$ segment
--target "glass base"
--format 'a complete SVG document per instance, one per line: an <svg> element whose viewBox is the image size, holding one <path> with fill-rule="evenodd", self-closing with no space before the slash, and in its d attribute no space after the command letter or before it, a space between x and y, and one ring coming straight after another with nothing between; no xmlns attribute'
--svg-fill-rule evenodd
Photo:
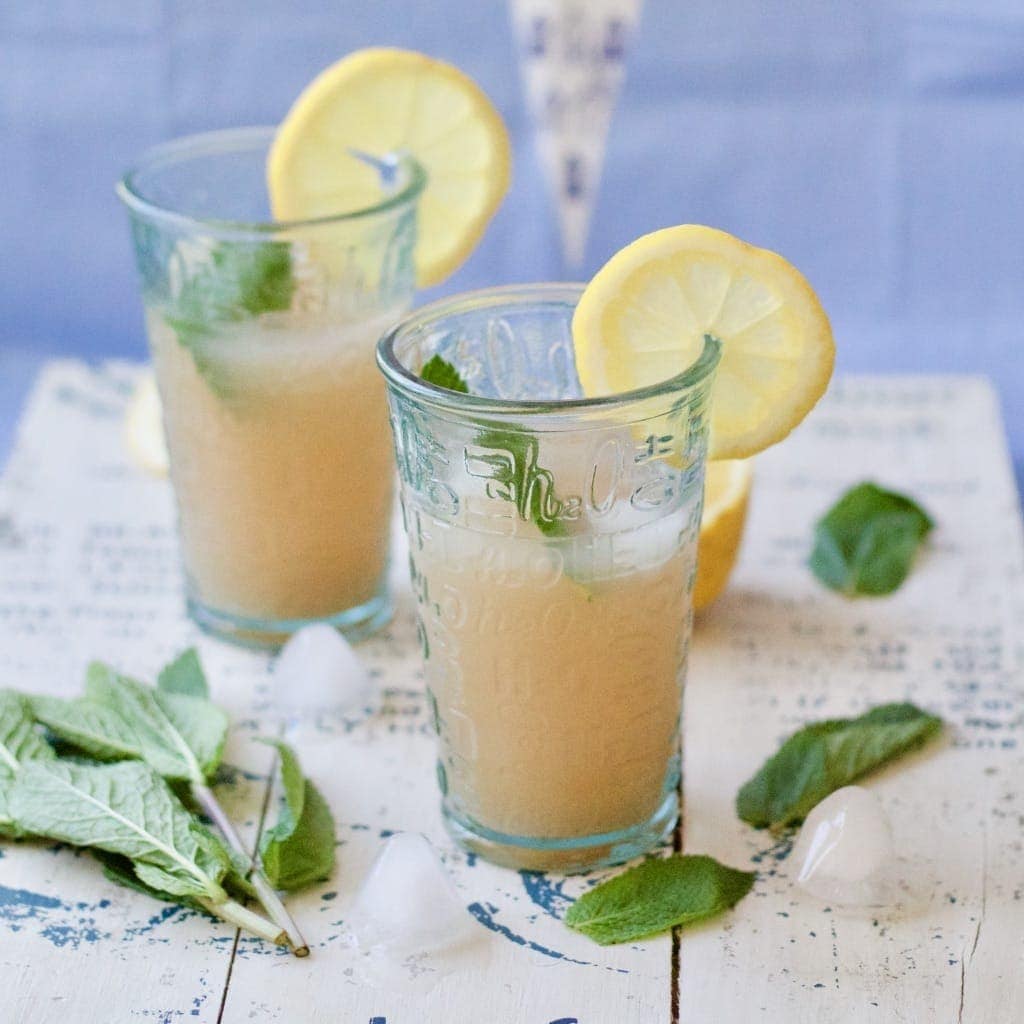
<svg viewBox="0 0 1024 1024"><path fill-rule="evenodd" d="M211 608L190 594L187 598L187 609L190 616L203 631L222 640L244 646L265 649L278 649L298 629L314 623L325 623L336 628L350 641L361 640L375 633L392 619L393 607L388 591L384 589L368 602L334 615L305 619L277 620L245 617Z"/></svg>
<svg viewBox="0 0 1024 1024"><path fill-rule="evenodd" d="M678 820L678 799L676 791L668 793L655 814L643 823L628 829L586 837L539 839L508 835L491 831L454 813L446 800L442 808L446 828L459 847L500 866L529 871L552 871L569 874L580 873L625 862L648 852L665 841L671 834Z"/></svg>

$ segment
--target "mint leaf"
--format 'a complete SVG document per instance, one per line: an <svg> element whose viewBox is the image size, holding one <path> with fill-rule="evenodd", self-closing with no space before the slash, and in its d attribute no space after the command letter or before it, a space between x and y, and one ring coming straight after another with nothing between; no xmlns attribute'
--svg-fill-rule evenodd
<svg viewBox="0 0 1024 1024"><path fill-rule="evenodd" d="M290 246L288 242L267 241L263 242L220 242L213 247L207 260L182 285L177 297L164 314L164 319L176 333L179 343L190 351L196 366L214 392L223 397L231 397L233 390L230 379L221 366L208 356L204 342L228 324L255 317L267 312L286 310L290 308L295 289Z"/></svg>
<svg viewBox="0 0 1024 1024"><path fill-rule="evenodd" d="M278 750L283 799L280 815L276 824L264 832L260 844L260 855L265 875L276 888L291 891L298 889L329 876L335 866L335 827L329 806L311 781L304 777L294 751L284 741L267 741Z"/></svg>
<svg viewBox="0 0 1024 1024"><path fill-rule="evenodd" d="M650 859L597 886L578 899L566 912L565 923L603 945L629 942L714 916L732 907L750 891L757 874L727 867L707 855L675 855L662 859Z"/></svg>
<svg viewBox="0 0 1024 1024"><path fill-rule="evenodd" d="M502 494L515 504L522 519L533 522L546 537L555 538L565 536L567 532L566 523L558 518L564 505L555 495L553 474L539 465L539 442L534 434L489 425L479 432L473 443L488 452L473 459L490 467L492 479L499 485Z"/></svg>
<svg viewBox="0 0 1024 1024"><path fill-rule="evenodd" d="M4 688L0 693L0 777L14 775L24 762L35 760L52 760L55 756L53 750L36 728L35 721L29 701L22 695Z"/></svg>
<svg viewBox="0 0 1024 1024"><path fill-rule="evenodd" d="M104 876L115 883L158 900L177 903L202 909L200 904L192 902L189 897L174 894L159 890L141 881L135 873L130 859L120 854L116 854L102 849L93 848L92 854L102 867Z"/></svg>
<svg viewBox="0 0 1024 1024"><path fill-rule="evenodd" d="M227 897L219 883L230 866L221 846L178 801L165 782L152 768L135 760L108 765L52 761L27 762L19 772L10 793L10 810L17 825L26 831L80 846L92 846L132 859L136 875L145 885L178 896L196 896L222 903Z"/></svg>
<svg viewBox="0 0 1024 1024"><path fill-rule="evenodd" d="M207 680L195 648L188 648L158 674L157 687L164 692L184 694L192 697L208 698L209 692Z"/></svg>
<svg viewBox="0 0 1024 1024"><path fill-rule="evenodd" d="M43 724L59 739L70 745L75 752L80 752L102 761L120 760L140 757L141 742L134 731L117 710L84 698L65 699L46 696L32 696L28 698L35 718ZM180 761L176 757L153 767L164 768L172 775L180 769Z"/></svg>
<svg viewBox="0 0 1024 1024"><path fill-rule="evenodd" d="M54 751L38 732L28 701L21 695L9 690L0 690L0 835L16 836L23 833L16 824L9 810L9 793L17 773L24 763L35 760L52 760L55 756Z"/></svg>
<svg viewBox="0 0 1024 1024"><path fill-rule="evenodd" d="M474 440L474 444L495 453L476 457L480 461L493 467L495 480L500 482L517 505L522 518L535 524L546 537L556 538L566 535L566 524L557 518L563 505L555 498L552 473L538 466L539 443L533 434L508 429L503 426L485 426ZM461 393L470 393L467 384L454 366L436 353L423 365L419 375L426 382Z"/></svg>
<svg viewBox="0 0 1024 1024"><path fill-rule="evenodd" d="M461 393L468 393L469 389L466 383L454 366L436 353L423 366L419 375L427 383Z"/></svg>
<svg viewBox="0 0 1024 1024"><path fill-rule="evenodd" d="M86 697L71 699L32 697L32 711L56 736L100 761L139 758L167 779L201 783L215 771L220 762L227 731L227 719L223 711L209 701L179 692L158 690L120 674L98 661L87 668ZM172 664L167 679L180 686L194 670L180 660Z"/></svg>
<svg viewBox="0 0 1024 1024"><path fill-rule="evenodd" d="M192 331L209 332L212 328L269 312L289 309L295 289L289 243L278 241L220 243L211 249L208 259L182 284L172 315L183 325Z"/></svg>
<svg viewBox="0 0 1024 1024"><path fill-rule="evenodd" d="M885 490L870 481L851 488L816 524L814 549L809 560L809 566L817 578L828 587L848 595L884 595L895 591L906 579L919 546L934 527L934 521L920 506L904 495Z"/></svg>
<svg viewBox="0 0 1024 1024"><path fill-rule="evenodd" d="M736 799L736 809L739 817L753 826L779 828L798 823L825 797L920 745L942 729L942 720L909 703L893 703L873 708L859 718L827 720L807 725L787 739L780 748L740 790Z"/></svg>
<svg viewBox="0 0 1024 1024"><path fill-rule="evenodd" d="M129 858L93 847L92 855L101 864L104 876L111 881L157 900L174 903L221 918L239 927L249 929L264 938L283 944L284 936L269 922L231 900L221 903L166 892L145 883L135 874L133 863ZM253 895L250 885L230 871L222 881L222 887L235 894L247 898Z"/></svg>
<svg viewBox="0 0 1024 1024"><path fill-rule="evenodd" d="M88 667L85 691L86 698L119 714L134 734L136 742L135 756L150 763L165 777L200 783L213 774L221 761L228 723L225 713L210 701L181 693L158 690L118 673L105 664L95 662Z"/></svg>

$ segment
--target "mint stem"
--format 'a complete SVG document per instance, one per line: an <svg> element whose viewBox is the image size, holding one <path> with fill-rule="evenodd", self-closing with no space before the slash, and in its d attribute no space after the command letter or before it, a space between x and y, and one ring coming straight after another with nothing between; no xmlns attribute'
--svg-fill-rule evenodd
<svg viewBox="0 0 1024 1024"><path fill-rule="evenodd" d="M294 919L263 872L256 851L250 854L246 849L233 824L223 810L211 789L204 784L193 782L191 788L193 795L209 818L213 821L228 843L236 852L249 861L252 869L251 881L264 907L276 923L284 931L287 942L295 956L301 958L309 955L310 949Z"/></svg>
<svg viewBox="0 0 1024 1024"><path fill-rule="evenodd" d="M213 915L244 930L252 933L277 945L289 945L288 935L276 925L233 900L218 902L201 898L197 901Z"/></svg>

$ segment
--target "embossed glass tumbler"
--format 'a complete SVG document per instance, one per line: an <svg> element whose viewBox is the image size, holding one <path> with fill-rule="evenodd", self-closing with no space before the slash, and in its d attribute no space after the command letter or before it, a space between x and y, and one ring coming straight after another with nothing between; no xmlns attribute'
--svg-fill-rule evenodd
<svg viewBox="0 0 1024 1024"><path fill-rule="evenodd" d="M709 338L699 360L672 379L638 391L595 399L582 399L574 364L570 325L580 288L552 283L480 292L429 305L388 332L377 347L387 384L429 698L439 739L438 771L446 825L461 846L500 864L519 868L579 871L628 859L663 841L678 819L680 717L703 486L710 388L718 360L718 343ZM455 366L469 387L468 395L424 383L419 370L436 354Z"/></svg>
<svg viewBox="0 0 1024 1024"><path fill-rule="evenodd" d="M359 207L340 196L338 214L308 221L274 222L268 212L264 165L274 129L241 129L186 137L149 151L119 184L119 194L128 208L151 349L161 398L176 500L190 614L202 627L227 639L272 647L309 621L327 621L354 637L366 634L390 618L386 581L393 480L383 385L374 365L374 343L412 305L416 201L426 179L414 160L399 160L384 183L370 167Z"/></svg>

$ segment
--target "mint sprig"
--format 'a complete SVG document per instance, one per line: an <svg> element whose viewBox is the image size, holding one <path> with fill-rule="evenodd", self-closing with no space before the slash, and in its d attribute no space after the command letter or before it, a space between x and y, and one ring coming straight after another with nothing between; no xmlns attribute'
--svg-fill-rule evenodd
<svg viewBox="0 0 1024 1024"><path fill-rule="evenodd" d="M461 393L469 393L468 385L452 364L439 355L435 354L424 364L419 374L422 380L433 385Z"/></svg>
<svg viewBox="0 0 1024 1024"><path fill-rule="evenodd" d="M189 649L161 672L157 689L120 674L102 662L89 666L84 697L69 700L49 697L30 698L32 713L60 740L96 760L144 767L157 778L187 784L190 794L226 841L228 849L218 846L225 859L225 872L212 880L237 892L254 892L278 926L273 936L285 935L297 956L308 955L308 947L259 863L254 863L209 784L220 765L229 722L223 711L207 699L208 685L196 652ZM296 814L295 841L274 850L274 880L284 888L294 888L328 872L314 873L334 857L334 828L329 809L318 792L304 797L310 810ZM83 845L94 845L135 860L129 850L89 842L51 830L50 835ZM182 893L133 868L144 883L172 898ZM12 810L13 825L22 829L39 826L28 811L22 821ZM82 781L83 790L104 780L87 774ZM118 813L117 794L112 790L111 814ZM202 898L217 902L215 889ZM302 778L293 755L294 771ZM243 926L255 931L255 922ZM252 871L251 885L244 878ZM126 788L125 800L133 794ZM88 801L88 791L79 798ZM146 782L147 789L159 788Z"/></svg>
<svg viewBox="0 0 1024 1024"><path fill-rule="evenodd" d="M534 434L509 430L501 426L489 426L482 429L474 439L474 444L481 448L509 454L512 463L511 476L519 513L522 518L533 522L545 537L556 538L564 536L567 532L565 522L557 517L562 505L555 496L553 474L539 465L539 443Z"/></svg>
<svg viewBox="0 0 1024 1024"><path fill-rule="evenodd" d="M565 924L585 934L601 945L629 942L658 934L676 926L683 926L713 917L735 906L752 888L757 873L738 870L724 865L707 855L675 855L660 859L650 859L599 885L582 896L566 911Z"/></svg>
<svg viewBox="0 0 1024 1024"><path fill-rule="evenodd" d="M943 720L909 703L893 703L875 707L857 718L825 720L807 725L788 738L780 748L740 790L736 799L737 814L741 819L758 828L770 827L776 829L798 823L822 800L834 791L852 783L922 744L941 730Z"/></svg>
<svg viewBox="0 0 1024 1024"><path fill-rule="evenodd" d="M560 504L554 496L552 474L538 465L539 444L535 436L526 432L509 430L503 426L492 425L483 427L474 439L474 444L482 448L506 453L512 458L513 472L517 477L514 490L518 497L520 515L525 519L533 522L546 537L555 538L566 535L565 522L558 518ZM468 386L456 367L436 353L421 368L419 375L426 382L461 393L469 393Z"/></svg>
<svg viewBox="0 0 1024 1024"><path fill-rule="evenodd" d="M290 309L295 289L290 245L286 242L269 240L264 242L219 242L212 247L207 260L184 281L176 298L164 314L165 321L174 330L180 344L190 351L197 368L214 392L221 397L231 397L234 391L230 377L219 362L210 356L206 342L226 326L270 312Z"/></svg>
<svg viewBox="0 0 1024 1024"><path fill-rule="evenodd" d="M882 596L897 590L909 573L918 548L934 527L933 519L913 500L896 492L886 490L871 482L864 482L852 488L820 519L815 528L815 545L808 563L815 576L827 586L848 596L861 595Z"/></svg>

